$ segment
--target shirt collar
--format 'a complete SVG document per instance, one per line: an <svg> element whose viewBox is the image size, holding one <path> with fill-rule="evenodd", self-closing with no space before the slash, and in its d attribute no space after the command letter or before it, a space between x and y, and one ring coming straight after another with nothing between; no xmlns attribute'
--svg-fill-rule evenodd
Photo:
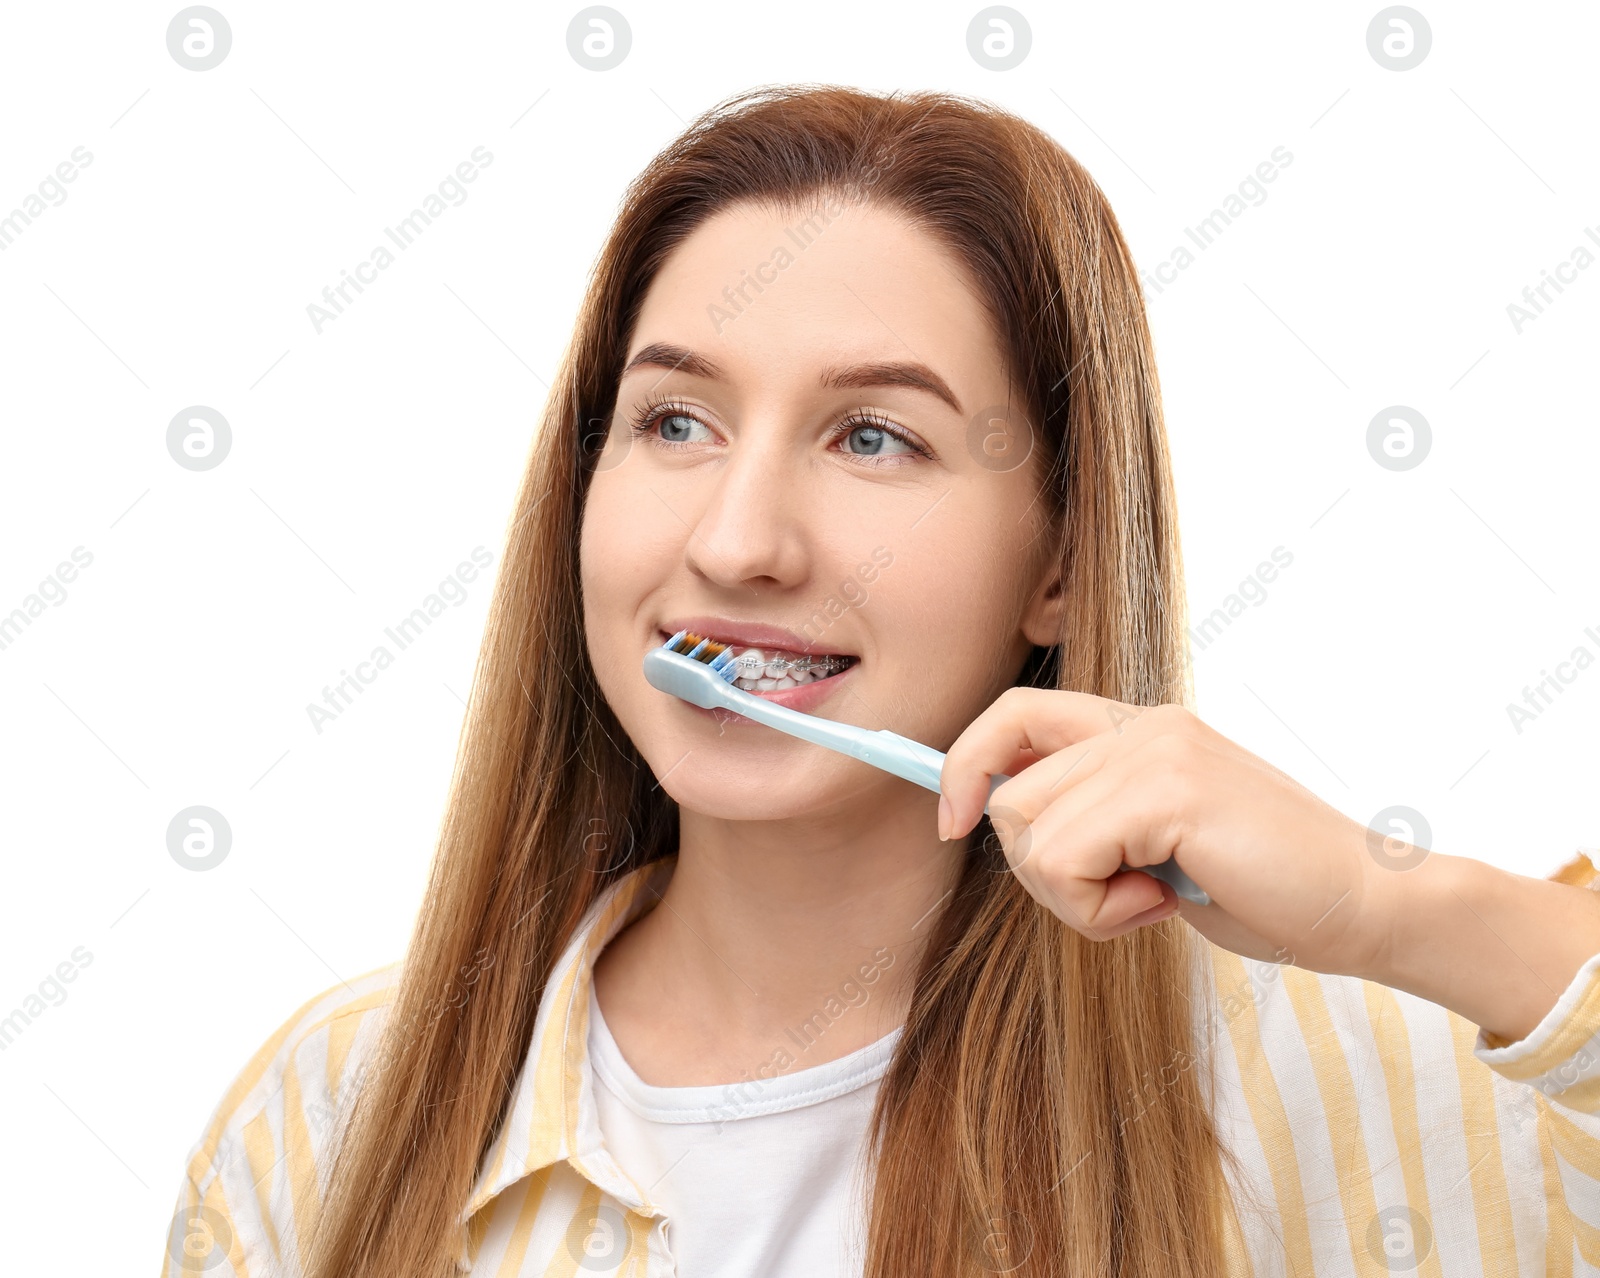
<svg viewBox="0 0 1600 1278"><path fill-rule="evenodd" d="M645 1216L658 1212L638 1185L619 1167L601 1139L588 1048L589 997L595 962L608 941L655 904L675 868L676 857L670 855L627 873L603 890L589 908L554 967L542 995L532 1037L501 1127L486 1156L459 1223L465 1224L502 1191L528 1175L565 1158L583 1177Z"/></svg>

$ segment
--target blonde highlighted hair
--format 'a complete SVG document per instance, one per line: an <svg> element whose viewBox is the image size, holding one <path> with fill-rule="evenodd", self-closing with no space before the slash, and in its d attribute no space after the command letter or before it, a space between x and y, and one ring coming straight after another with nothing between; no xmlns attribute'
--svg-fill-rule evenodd
<svg viewBox="0 0 1600 1278"><path fill-rule="evenodd" d="M597 265L528 461L487 625L439 845L379 1055L386 1066L363 1078L311 1239L308 1278L450 1278L463 1243L457 1219L505 1110L552 966L595 896L621 875L676 850L677 812L603 700L586 656L577 553L585 493L612 414L623 361L644 294L668 254L713 213L742 200L804 210L825 197L866 201L908 217L966 263L996 330L1038 444L1046 499L1064 515L1058 555L1069 602L1058 643L1034 649L1016 683L1086 691L1140 705L1190 701L1180 550L1156 368L1135 267L1105 196L1078 163L1044 132L986 103L938 93L881 96L830 86L784 86L743 93L700 117L632 182ZM969 838L959 884L940 915L916 979L906 1026L876 1101L867 1278L946 1278L987 1272L1139 1278L1222 1278L1224 1158L1199 1070L1162 1067L1196 1058L1192 933L1175 919L1108 942L1085 941L1022 890L984 821ZM452 999L459 972L477 972L470 999Z"/></svg>

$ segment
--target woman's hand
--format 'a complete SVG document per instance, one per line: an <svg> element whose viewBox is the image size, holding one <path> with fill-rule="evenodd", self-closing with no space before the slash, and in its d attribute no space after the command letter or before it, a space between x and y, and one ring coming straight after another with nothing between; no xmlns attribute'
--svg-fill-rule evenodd
<svg viewBox="0 0 1600 1278"><path fill-rule="evenodd" d="M960 837L977 825L992 774L1011 775L992 795L989 814L1009 864L1030 893L1066 923L1094 939L1107 939L1177 913L1214 943L1247 957L1373 980L1445 1006L1504 1041L1516 1041L1537 1026L1586 960L1600 952L1600 892L1515 874L1475 860L1432 853L1368 829L1341 814L1285 774L1216 732L1179 705L1140 707L1084 693L1013 687L968 727L950 748L942 772L940 838ZM1183 901L1162 881L1124 868L1156 864L1171 858L1211 896L1209 907Z"/></svg>
<svg viewBox="0 0 1600 1278"><path fill-rule="evenodd" d="M951 817L940 837L959 837L978 823L992 773L1012 774L993 794L989 813L1008 862L1028 891L1065 922L1092 939L1107 939L1178 913L1215 943L1248 957L1356 975L1374 970L1393 926L1383 880L1397 877L1369 853L1369 840L1380 837L1340 813L1291 778L1213 730L1180 705L1141 707L1078 692L1013 687L966 729L949 750L941 778ZM1171 857L1213 898L1210 907L1181 902L1170 887L1145 874L1118 870L1160 863Z"/></svg>

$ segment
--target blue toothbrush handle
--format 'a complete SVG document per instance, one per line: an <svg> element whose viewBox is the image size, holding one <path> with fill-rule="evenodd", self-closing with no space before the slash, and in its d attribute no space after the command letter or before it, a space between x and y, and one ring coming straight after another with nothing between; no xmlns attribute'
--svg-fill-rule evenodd
<svg viewBox="0 0 1600 1278"><path fill-rule="evenodd" d="M877 749L865 744L855 752L857 757L935 792L940 792L940 779L945 755L938 750L886 730L874 734L882 740ZM1199 905L1211 905L1210 896L1180 868L1173 858L1158 864L1134 868L1168 884L1180 898ZM991 799L996 789L1011 778L1005 774L991 774L988 794ZM987 799L983 811L989 814L989 803Z"/></svg>
<svg viewBox="0 0 1600 1278"><path fill-rule="evenodd" d="M874 730L809 715L776 704L735 687L723 673L689 656L660 647L647 651L643 664L645 677L655 688L705 708L723 707L795 737L856 758L938 794L945 756L942 752L887 730ZM1170 859L1162 864L1133 868L1168 883L1181 898L1200 905L1210 905L1210 897ZM1010 777L996 773L990 779L989 795Z"/></svg>

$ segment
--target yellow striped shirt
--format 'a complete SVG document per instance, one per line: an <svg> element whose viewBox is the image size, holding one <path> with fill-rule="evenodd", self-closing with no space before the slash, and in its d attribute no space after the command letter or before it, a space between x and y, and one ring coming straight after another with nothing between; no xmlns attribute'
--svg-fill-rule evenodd
<svg viewBox="0 0 1600 1278"><path fill-rule="evenodd" d="M1243 1184L1230 1181L1229 1274L1241 1278L1410 1274L1434 1278L1600 1274L1600 954L1586 963L1539 1026L1520 1042L1494 1046L1478 1028L1437 1005L1371 982L1255 962L1208 945L1209 969L1198 974L1208 992L1197 1057L1156 1068L1149 1080L1151 1099L1175 1070L1195 1065L1215 1079L1220 1134L1244 1165ZM511 1104L460 1219L466 1230L458 1268L479 1278L614 1274L650 1278L674 1273L661 1212L615 1162L601 1137L587 1052L589 992L595 960L607 942L654 902L676 863L667 857L617 880L596 902L552 971ZM401 968L397 962L327 990L304 1005L268 1039L230 1086L188 1158L161 1277L291 1278L302 1273L303 1244L297 1224L314 1216L332 1135L365 1053L373 1050ZM1581 854L1549 877L1600 890L1596 868Z"/></svg>

